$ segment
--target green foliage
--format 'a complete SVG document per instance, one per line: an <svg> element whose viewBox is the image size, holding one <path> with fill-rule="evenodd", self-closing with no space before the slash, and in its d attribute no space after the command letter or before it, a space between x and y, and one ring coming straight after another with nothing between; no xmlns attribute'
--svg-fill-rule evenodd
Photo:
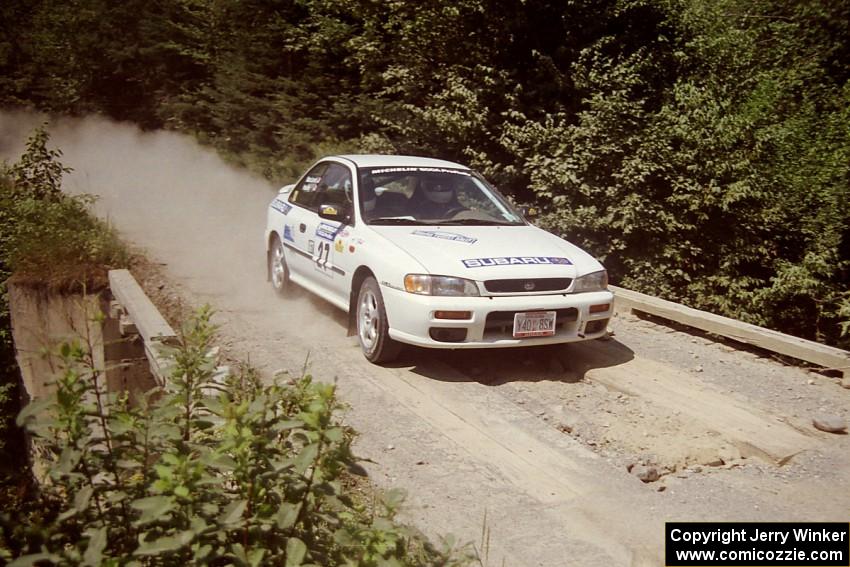
<svg viewBox="0 0 850 567"><path fill-rule="evenodd" d="M0 261L8 273L13 272L20 277L58 288L104 285L106 270L111 267L124 267L128 261L128 253L113 229L92 215L89 210L94 200L91 196L68 196L61 192L61 176L70 170L60 164L61 151L47 148L49 136L45 128L40 126L29 138L26 151L17 163L4 167L0 173Z"/></svg>
<svg viewBox="0 0 850 567"><path fill-rule="evenodd" d="M184 38L205 38L212 43L204 46L193 40L186 44L205 71L203 79L184 83L182 92L168 100L157 111L170 124L195 133L201 140L214 146L234 163L246 166L274 180L292 179L309 163L327 151L349 152L356 149L356 141L368 120L369 99L357 93L357 77L345 62L348 56L347 42L354 32L353 24L349 21L351 8L344 3L313 1L284 3L256 0L251 2L195 3L191 18L186 18L181 28Z"/></svg>
<svg viewBox="0 0 850 567"><path fill-rule="evenodd" d="M184 330L180 346L173 349L172 377L164 391L149 393L136 408L123 397L105 391L104 374L93 366L88 351L77 343L60 347L65 366L55 385L55 394L26 406L17 419L31 434L44 469L37 508L56 512L24 522L7 510L3 514L5 558L16 558L12 565L48 564L65 565L224 565L459 565L469 564L465 554L455 549L436 549L417 533L392 521L402 499L397 491L382 497L373 515L363 510L343 488L343 474L360 469L350 447L355 432L338 422L339 403L333 386L312 381L309 375L286 384L261 385L251 374L233 375L219 369L209 309L202 310Z"/></svg>
<svg viewBox="0 0 850 567"><path fill-rule="evenodd" d="M61 150L48 148L49 135L45 124L35 130L28 141L26 151L18 162L8 167L6 172L16 194L25 198L29 197L44 200L57 200L61 194L61 185L63 174L68 173L72 170L63 166L59 161L62 154Z"/></svg>
<svg viewBox="0 0 850 567"><path fill-rule="evenodd" d="M574 84L586 94L578 114L556 113L536 122L519 115L502 140L511 153L523 158L531 186L548 211L541 221L596 252L622 285L812 339L847 347L847 283L850 279L850 175L850 131L846 129L849 72L835 55L846 52L846 10L829 3L801 4L756 1L697 3L668 7L655 41L649 32L638 42L606 37L584 51L574 65ZM626 12L641 3L621 3Z"/></svg>

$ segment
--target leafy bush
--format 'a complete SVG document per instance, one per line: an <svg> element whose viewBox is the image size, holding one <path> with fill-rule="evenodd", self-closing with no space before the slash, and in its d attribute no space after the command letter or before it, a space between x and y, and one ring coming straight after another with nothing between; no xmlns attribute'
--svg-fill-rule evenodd
<svg viewBox="0 0 850 567"><path fill-rule="evenodd" d="M340 424L335 414L340 408L333 386L315 382L308 376L283 384L261 385L252 373L230 374L218 367L209 309L203 309L184 331L181 346L172 350L172 379L163 391L145 396L138 408L129 406L125 397L104 391L104 374L93 366L86 345L66 344L60 350L66 366L55 384L55 394L26 406L18 421L29 430L44 470L37 509L56 513L42 513L23 525L9 510L3 513L5 559L17 558L11 565L49 564L64 565L363 565L467 565L467 557L452 548L435 549L421 535L392 521L402 497L395 491L382 497L374 514L367 513L346 492L343 482L346 471L362 472L350 449L354 431Z"/></svg>
<svg viewBox="0 0 850 567"><path fill-rule="evenodd" d="M87 195L72 196L61 193L61 182L63 174L71 171L59 162L61 151L47 148L49 136L44 127L39 127L29 138L26 151L18 163L3 167L0 176L0 260L9 272L33 282L46 283L54 288L97 287L104 285L106 271L111 267L125 267L130 255L112 228L92 215L90 209L95 197Z"/></svg>

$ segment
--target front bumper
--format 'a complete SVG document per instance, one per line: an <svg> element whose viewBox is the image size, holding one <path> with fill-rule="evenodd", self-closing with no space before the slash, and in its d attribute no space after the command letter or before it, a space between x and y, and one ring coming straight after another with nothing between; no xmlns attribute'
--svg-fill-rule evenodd
<svg viewBox="0 0 850 567"><path fill-rule="evenodd" d="M571 294L499 296L491 297L442 297L419 295L382 285L381 289L389 323L391 337L399 342L433 348L495 348L555 344L593 339L604 335L613 312L613 293L606 291ZM513 338L513 314L517 312L544 311L557 310L555 335L546 337ZM437 310L450 311L470 311L470 318L461 320L434 318ZM606 304L610 305L605 312L590 313L590 306Z"/></svg>

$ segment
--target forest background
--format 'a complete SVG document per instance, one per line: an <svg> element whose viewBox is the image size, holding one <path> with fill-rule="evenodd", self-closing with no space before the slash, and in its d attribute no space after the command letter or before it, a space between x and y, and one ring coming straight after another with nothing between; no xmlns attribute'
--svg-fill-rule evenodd
<svg viewBox="0 0 850 567"><path fill-rule="evenodd" d="M5 0L0 7L0 106L75 115L99 114L152 129L172 129L188 133L278 185L289 182L315 157L334 152L385 152L432 156L469 163L515 200L540 207L538 223L588 249L604 262L615 284L839 347L850 348L850 6L845 0L125 0Z"/></svg>

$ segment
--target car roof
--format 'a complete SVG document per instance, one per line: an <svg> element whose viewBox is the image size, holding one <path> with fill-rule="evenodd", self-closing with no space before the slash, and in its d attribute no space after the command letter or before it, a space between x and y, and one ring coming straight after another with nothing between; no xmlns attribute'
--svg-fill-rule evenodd
<svg viewBox="0 0 850 567"><path fill-rule="evenodd" d="M468 167L460 164L444 160L422 157L410 156L371 154L351 154L335 156L341 158L351 161L358 167L436 167L468 170Z"/></svg>

